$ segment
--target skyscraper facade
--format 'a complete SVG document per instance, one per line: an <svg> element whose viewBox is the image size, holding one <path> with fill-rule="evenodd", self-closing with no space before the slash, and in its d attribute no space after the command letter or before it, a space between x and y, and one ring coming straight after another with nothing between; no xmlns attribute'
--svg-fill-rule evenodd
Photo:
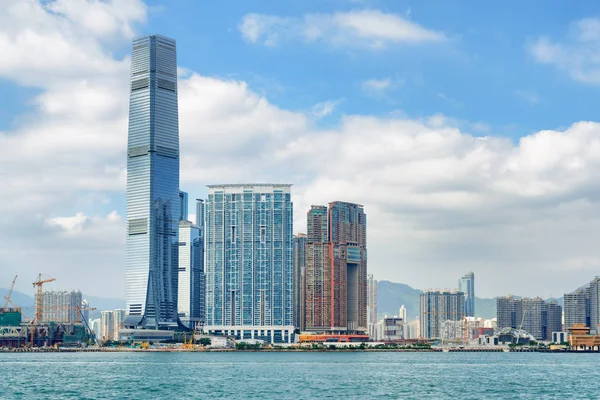
<svg viewBox="0 0 600 400"><path fill-rule="evenodd" d="M367 278L367 324L369 335L374 338L374 330L378 322L377 317L377 280L375 280L373 275L369 274Z"/></svg>
<svg viewBox="0 0 600 400"><path fill-rule="evenodd" d="M307 215L307 244L305 286L305 320L306 330L312 331L367 332L367 259L366 236L366 216L362 205L343 202L331 202L328 209L323 206L313 206Z"/></svg>
<svg viewBox="0 0 600 400"><path fill-rule="evenodd" d="M188 194L187 192L179 191L180 213L179 220L187 221L188 219Z"/></svg>
<svg viewBox="0 0 600 400"><path fill-rule="evenodd" d="M463 319L464 315L464 304L465 300L464 293L459 291L437 291L428 290L420 294L420 322L421 336L426 339L442 337L442 330L446 321L459 321Z"/></svg>
<svg viewBox="0 0 600 400"><path fill-rule="evenodd" d="M200 229L189 221L179 221L179 244L178 311L180 321L187 327L194 330L204 319L205 289L205 280L203 266L204 251L200 235Z"/></svg>
<svg viewBox="0 0 600 400"><path fill-rule="evenodd" d="M459 290L465 294L465 316L470 317L475 317L475 299L474 280L475 280L473 272L469 272L459 279Z"/></svg>
<svg viewBox="0 0 600 400"><path fill-rule="evenodd" d="M132 53L127 164L127 225L126 248L126 326L138 328L172 328L177 326L178 248L178 223L180 215L179 180L179 150L176 45L174 40L158 35L153 35L134 40Z"/></svg>
<svg viewBox="0 0 600 400"><path fill-rule="evenodd" d="M302 318L304 310L304 284L306 260L306 247L307 239L306 234L300 233L298 235L293 237L293 255L294 277L294 326L302 331L304 329L303 318Z"/></svg>
<svg viewBox="0 0 600 400"><path fill-rule="evenodd" d="M589 283L573 292L564 295L564 326L565 330L575 324L584 324L590 328L590 334L600 334L600 277L596 277Z"/></svg>
<svg viewBox="0 0 600 400"><path fill-rule="evenodd" d="M204 330L211 333L233 335L243 339L249 338L260 339L270 342L292 342L294 328L293 297L293 212L290 189L292 185L282 184L242 184L238 185L210 185L206 207L205 229L206 253L207 302L206 306L207 320Z"/></svg>

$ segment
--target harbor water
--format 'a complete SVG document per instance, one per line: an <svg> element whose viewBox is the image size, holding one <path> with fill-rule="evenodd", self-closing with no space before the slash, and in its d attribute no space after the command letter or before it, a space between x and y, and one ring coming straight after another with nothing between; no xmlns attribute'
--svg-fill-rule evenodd
<svg viewBox="0 0 600 400"><path fill-rule="evenodd" d="M600 354L502 353L445 353L357 352L292 352L270 353L250 352L138 353L0 353L0 399L166 399L175 398L198 399L230 398L241 399L459 399L600 399Z"/></svg>

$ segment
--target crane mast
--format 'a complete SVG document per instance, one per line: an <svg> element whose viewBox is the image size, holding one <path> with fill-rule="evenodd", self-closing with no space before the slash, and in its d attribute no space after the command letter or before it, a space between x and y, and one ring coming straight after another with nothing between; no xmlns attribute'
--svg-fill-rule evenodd
<svg viewBox="0 0 600 400"><path fill-rule="evenodd" d="M55 281L55 278L42 279L42 276L40 272L36 281L32 284L34 288L37 288L36 301L35 314L34 319L36 323L40 323L43 319L42 310L42 294L43 284Z"/></svg>
<svg viewBox="0 0 600 400"><path fill-rule="evenodd" d="M15 275L8 293L6 297L5 295L5 300L6 300L5 304L3 308L6 309L7 309L10 302L10 300L12 293L13 292L17 277L19 276Z"/></svg>

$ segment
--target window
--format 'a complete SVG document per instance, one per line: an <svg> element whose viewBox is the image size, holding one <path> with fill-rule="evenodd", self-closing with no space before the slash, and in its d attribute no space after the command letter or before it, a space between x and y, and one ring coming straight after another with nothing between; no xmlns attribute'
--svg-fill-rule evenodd
<svg viewBox="0 0 600 400"><path fill-rule="evenodd" d="M231 226L231 242L236 242L236 228L235 226Z"/></svg>
<svg viewBox="0 0 600 400"><path fill-rule="evenodd" d="M264 225L260 227L260 239L261 243L266 243L266 225L265 227Z"/></svg>

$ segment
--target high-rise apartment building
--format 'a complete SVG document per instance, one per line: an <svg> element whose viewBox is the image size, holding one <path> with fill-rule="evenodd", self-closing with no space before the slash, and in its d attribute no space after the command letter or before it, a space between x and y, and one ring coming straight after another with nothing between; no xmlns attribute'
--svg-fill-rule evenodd
<svg viewBox="0 0 600 400"><path fill-rule="evenodd" d="M459 321L463 319L464 315L464 304L465 300L464 293L459 291L438 291L428 290L420 294L420 324L421 336L426 339L435 338L441 338L444 325L447 321Z"/></svg>
<svg viewBox="0 0 600 400"><path fill-rule="evenodd" d="M216 334L234 335L242 339L251 338L274 342L292 342L294 327L293 302L293 208L290 191L291 184L240 184L236 185L209 185L205 222L207 298L206 308L207 320L204 330Z"/></svg>
<svg viewBox="0 0 600 400"><path fill-rule="evenodd" d="M204 251L199 228L189 221L179 221L179 258L178 295L178 310L179 318L183 325L191 329L195 329L205 318L204 312L205 296L204 255Z"/></svg>
<svg viewBox="0 0 600 400"><path fill-rule="evenodd" d="M473 272L469 272L459 279L459 290L465 294L465 316L470 317L475 317L475 280Z"/></svg>
<svg viewBox="0 0 600 400"><path fill-rule="evenodd" d="M82 307L82 293L79 291L44 291L42 294L42 322L69 323L81 322L82 318L79 314Z"/></svg>
<svg viewBox="0 0 600 400"><path fill-rule="evenodd" d="M178 222L180 218L179 176L179 149L176 46L174 40L158 35L153 35L134 40L132 53L127 164L127 225L126 248L126 293L127 313L126 326L136 328L173 328L178 325L177 308L178 268Z"/></svg>
<svg viewBox="0 0 600 400"><path fill-rule="evenodd" d="M555 302L546 302L540 298L516 298L511 296L497 298L497 328L500 329L506 328L521 329L529 333L538 340L551 340L552 336L552 332L557 332L562 331L562 307Z"/></svg>
<svg viewBox="0 0 600 400"><path fill-rule="evenodd" d="M399 314L398 315L403 321L407 322L407 311L404 305L402 305L399 310Z"/></svg>
<svg viewBox="0 0 600 400"><path fill-rule="evenodd" d="M368 332L371 337L374 337L374 331L375 327L378 322L377 317L377 280L375 280L373 275L369 274L367 277L367 322Z"/></svg>
<svg viewBox="0 0 600 400"><path fill-rule="evenodd" d="M573 292L564 295L564 327L565 331L571 326L575 324L584 324L590 328L590 334L600 334L600 277L597 277L583 287L578 289Z"/></svg>
<svg viewBox="0 0 600 400"><path fill-rule="evenodd" d="M125 322L126 315L126 311L122 309L118 309L114 310L107 310L101 312L100 324L100 334L96 333L97 337L102 341L119 341L119 332Z"/></svg>
<svg viewBox="0 0 600 400"><path fill-rule="evenodd" d="M362 205L343 202L331 202L328 209L323 206L312 206L307 215L307 245L305 283L305 329L309 331L324 332L367 332L367 260L366 237L366 216Z"/></svg>
<svg viewBox="0 0 600 400"><path fill-rule="evenodd" d="M180 213L179 220L186 221L188 220L188 194L187 192L179 191Z"/></svg>
<svg viewBox="0 0 600 400"><path fill-rule="evenodd" d="M101 311L100 334L100 341L114 340L115 333L114 328L114 314L112 310Z"/></svg>
<svg viewBox="0 0 600 400"><path fill-rule="evenodd" d="M302 331L304 328L303 320L302 316L304 312L304 284L306 260L306 249L307 239L306 234L300 233L298 235L293 237L293 256L294 278L294 326Z"/></svg>

